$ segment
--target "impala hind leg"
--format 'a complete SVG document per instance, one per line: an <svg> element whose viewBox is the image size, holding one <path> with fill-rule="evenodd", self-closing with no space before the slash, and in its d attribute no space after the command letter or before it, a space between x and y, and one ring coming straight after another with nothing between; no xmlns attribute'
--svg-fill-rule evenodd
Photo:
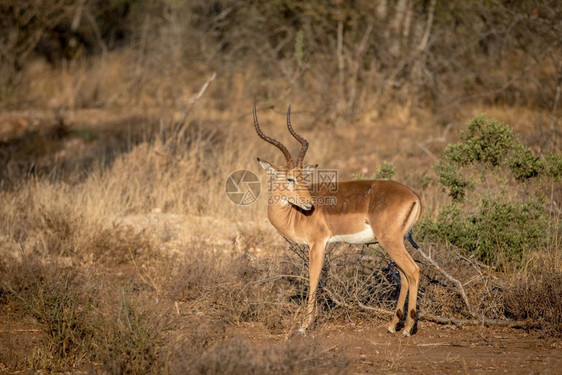
<svg viewBox="0 0 562 375"><path fill-rule="evenodd" d="M417 315L416 309L420 270L419 268L407 251L401 237L400 240L385 239L381 239L380 243L400 269L401 285L400 293L396 309L396 313L389 326L389 332L395 332L396 326L402 313L406 295L408 295L408 307L406 313L406 320L403 331L403 336L410 336L414 327L416 321Z"/></svg>
<svg viewBox="0 0 562 375"><path fill-rule="evenodd" d="M395 313L388 327L388 331L391 333L396 333L397 326L404 316L404 306L406 298L408 291L408 280L402 271L399 268L400 284L400 290L398 300L395 311Z"/></svg>
<svg viewBox="0 0 562 375"><path fill-rule="evenodd" d="M316 242L310 245L309 256L309 291L306 315L302 325L299 329L299 333L304 334L308 328L313 323L316 312L316 293L318 286L324 260L325 246L325 241L320 242Z"/></svg>

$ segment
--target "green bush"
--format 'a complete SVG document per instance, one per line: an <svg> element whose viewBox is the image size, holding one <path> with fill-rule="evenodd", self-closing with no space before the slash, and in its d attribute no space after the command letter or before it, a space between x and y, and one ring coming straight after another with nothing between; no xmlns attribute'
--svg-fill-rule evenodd
<svg viewBox="0 0 562 375"><path fill-rule="evenodd" d="M547 175L555 181L560 181L562 174L562 155L558 154L550 154L545 157L545 171Z"/></svg>
<svg viewBox="0 0 562 375"><path fill-rule="evenodd" d="M526 253L546 244L546 229L548 225L542 201L516 202L508 201L500 197L491 198L485 197L478 202L477 208L473 211L467 211L466 207L456 202L451 203L440 210L437 221L422 223L422 229L429 238L444 240L475 255L484 262L501 266L507 262L519 262Z"/></svg>
<svg viewBox="0 0 562 375"><path fill-rule="evenodd" d="M396 172L394 165L391 163L386 161L382 161L384 162L378 167L376 171L373 175L369 177L365 176L365 174L361 173L353 174L353 179L356 180L389 179L392 179Z"/></svg>
<svg viewBox="0 0 562 375"><path fill-rule="evenodd" d="M434 240L446 241L474 255L480 260L492 265L503 267L511 263L518 265L526 253L545 245L548 237L549 218L545 208L545 201L538 187L530 188L531 184L540 180L552 181L560 179L562 167L562 158L557 154L537 156L519 140L509 127L496 120L479 115L469 122L465 131L461 132L460 142L448 145L441 158L434 167L440 182L447 189L452 201L439 210L436 221L424 221L421 226L421 233ZM519 195L519 200L512 199Z"/></svg>

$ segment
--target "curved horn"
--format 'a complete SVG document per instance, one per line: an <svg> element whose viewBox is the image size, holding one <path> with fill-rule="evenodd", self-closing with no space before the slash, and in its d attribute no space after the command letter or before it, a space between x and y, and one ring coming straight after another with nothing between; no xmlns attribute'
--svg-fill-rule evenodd
<svg viewBox="0 0 562 375"><path fill-rule="evenodd" d="M297 160L296 165L302 167L303 161L309 145L307 140L295 132L291 124L290 118L291 106L289 106L287 114L287 126L290 132L301 144L301 149L298 156Z"/></svg>
<svg viewBox="0 0 562 375"><path fill-rule="evenodd" d="M269 143L279 148L284 155L286 159L288 169L289 168L293 168L294 163L291 155L287 148L280 142L272 138L265 135L262 131L259 125L257 117L256 105L254 103L253 113L254 123L257 134L264 140Z"/></svg>

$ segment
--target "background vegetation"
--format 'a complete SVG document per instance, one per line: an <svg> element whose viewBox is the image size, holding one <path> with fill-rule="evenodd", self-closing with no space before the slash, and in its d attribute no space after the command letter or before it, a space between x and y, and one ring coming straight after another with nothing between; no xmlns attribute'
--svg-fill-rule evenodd
<svg viewBox="0 0 562 375"><path fill-rule="evenodd" d="M488 2L396 1L260 1L4 0L0 2L0 317L0 370L90 371L104 373L340 373L352 366L340 350L325 350L314 336L300 341L274 341L270 337L290 333L302 317L307 290L307 250L284 242L266 221L266 198L244 208L230 204L224 192L224 181L232 171L256 168L255 156L278 160L278 152L253 135L250 111L255 100L264 129L293 150L297 148L283 126L286 106L293 104L293 124L311 143L308 160L339 171L340 178L392 178L408 184L421 195L425 211L415 234L426 253L410 252L423 268L419 305L423 319L460 325L477 319L493 324L522 325L559 337L562 333L561 183L560 120L562 5L555 1ZM398 273L381 248L340 245L329 249L321 286L319 326L385 316L397 299ZM268 337L259 348L239 333L255 326Z"/></svg>

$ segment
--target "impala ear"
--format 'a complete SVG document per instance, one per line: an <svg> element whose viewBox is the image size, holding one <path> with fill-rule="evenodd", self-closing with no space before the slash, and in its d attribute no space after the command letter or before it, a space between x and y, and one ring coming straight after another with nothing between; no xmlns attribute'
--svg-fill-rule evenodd
<svg viewBox="0 0 562 375"><path fill-rule="evenodd" d="M275 168L268 162L259 158L257 158L257 160L260 164L261 166L268 174L277 175L277 172Z"/></svg>
<svg viewBox="0 0 562 375"><path fill-rule="evenodd" d="M305 166L302 170L304 175L309 175L313 173L314 171L318 166L318 164L313 164L315 165L309 165Z"/></svg>

